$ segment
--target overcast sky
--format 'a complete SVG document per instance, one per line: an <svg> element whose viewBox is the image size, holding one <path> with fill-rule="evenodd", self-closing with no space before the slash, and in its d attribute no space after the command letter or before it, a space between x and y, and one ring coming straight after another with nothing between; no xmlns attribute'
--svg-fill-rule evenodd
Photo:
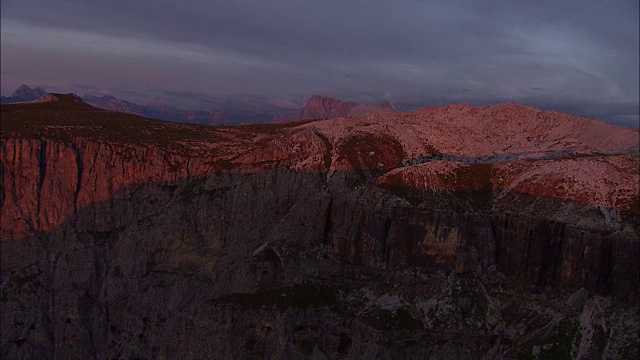
<svg viewBox="0 0 640 360"><path fill-rule="evenodd" d="M338 0L308 1L295 0L185 1L145 0L2 0L1 19L1 93L8 96L21 82L54 91L113 95L137 102L170 102L177 106L207 108L226 102L265 102L285 108L298 106L306 97L317 93L359 102L396 102L401 108L450 103L483 104L504 101L513 101L586 115L633 127L639 120L639 0L539 0L535 1L461 0L430 1L410 0Z"/></svg>

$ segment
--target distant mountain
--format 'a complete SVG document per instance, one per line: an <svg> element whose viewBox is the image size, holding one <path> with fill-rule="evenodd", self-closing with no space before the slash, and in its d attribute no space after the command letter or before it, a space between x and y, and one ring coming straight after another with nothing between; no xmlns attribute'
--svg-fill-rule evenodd
<svg viewBox="0 0 640 360"><path fill-rule="evenodd" d="M155 119L178 122L211 125L229 125L249 123L267 123L272 121L273 114L265 112L259 112L246 109L237 109L233 108L208 111L199 111L178 109L169 105L161 103L142 105L116 98L112 96L102 96L84 95L83 100L93 106L98 108L142 116Z"/></svg>
<svg viewBox="0 0 640 360"><path fill-rule="evenodd" d="M273 116L272 121L274 123L280 123L285 122L298 120L299 118L299 113L290 113L286 114L280 114Z"/></svg>
<svg viewBox="0 0 640 360"><path fill-rule="evenodd" d="M112 96L107 95L99 97L92 95L85 95L83 98L85 102L91 104L92 106L108 110L144 116L144 115L148 110L146 106L141 105L124 100L118 99Z"/></svg>
<svg viewBox="0 0 640 360"><path fill-rule="evenodd" d="M362 104L351 102L346 102L339 100L318 95L314 95L308 99L301 109L298 115L298 119L303 120L321 118L331 118L351 116L358 116L370 113L389 113L398 111L389 103L385 103L378 105Z"/></svg>
<svg viewBox="0 0 640 360"><path fill-rule="evenodd" d="M81 97L75 94L71 93L64 94L56 93L45 93L43 96L37 99L29 101L28 103L49 103L52 105L65 106L74 108L79 108L83 107L90 108L90 105L85 102Z"/></svg>
<svg viewBox="0 0 640 360"><path fill-rule="evenodd" d="M98 96L88 94L82 97L82 101L97 108L136 115L154 119L178 122L211 125L229 125L247 123L266 123L271 122L274 114L270 113L264 113L243 109L226 109L207 111L183 110L162 103L154 104L144 105L120 99L110 95ZM39 99L48 94L43 88L32 88L24 84L13 92L11 96L2 96L1 103L4 104L33 101Z"/></svg>
<svg viewBox="0 0 640 360"><path fill-rule="evenodd" d="M169 105L160 103L150 104L140 104L117 98L110 95L98 96L86 93L81 99L87 103L97 108L142 116L148 118L178 122L211 125L230 125L252 123L260 123L281 122L322 118L331 118L353 116L358 116L370 113L389 113L398 112L389 102L377 105L348 102L317 95L311 96L299 110L291 109L270 109L263 112L240 108L229 108L207 111L200 111L179 109ZM30 101L38 99L45 95L46 91L41 88L32 89L24 83L8 97L3 96L1 100L2 104Z"/></svg>
<svg viewBox="0 0 640 360"><path fill-rule="evenodd" d="M44 89L37 87L33 89L26 85L22 83L9 97L1 96L0 103L10 103L30 101L35 100L45 95L47 93Z"/></svg>
<svg viewBox="0 0 640 360"><path fill-rule="evenodd" d="M277 123L298 120L305 120L325 118L327 119L331 118L359 116L371 113L394 113L398 111L391 103L383 103L378 105L354 103L317 95L313 95L304 104L297 113L290 112L274 115L271 121Z"/></svg>
<svg viewBox="0 0 640 360"><path fill-rule="evenodd" d="M98 108L142 116L161 120L212 125L227 125L231 124L231 119L228 113L224 111L191 111L178 109L165 104L145 105L138 104L107 95L101 97L90 95L84 95L83 100L93 106Z"/></svg>

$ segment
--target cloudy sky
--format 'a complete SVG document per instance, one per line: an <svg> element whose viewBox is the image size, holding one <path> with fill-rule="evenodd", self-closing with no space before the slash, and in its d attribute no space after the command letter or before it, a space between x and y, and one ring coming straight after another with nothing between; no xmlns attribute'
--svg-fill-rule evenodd
<svg viewBox="0 0 640 360"><path fill-rule="evenodd" d="M298 106L306 97L317 93L367 103L390 101L405 109L425 105L453 103L483 104L504 101L513 101L590 116L633 127L639 120L639 37L638 0L540 0L536 1L462 0L334 0L312 1L289 0L185 1L144 0L1 0L1 94L8 95L21 83L43 87L50 91L107 94L138 102L168 102L180 107L208 108L224 102L263 101L285 108Z"/></svg>

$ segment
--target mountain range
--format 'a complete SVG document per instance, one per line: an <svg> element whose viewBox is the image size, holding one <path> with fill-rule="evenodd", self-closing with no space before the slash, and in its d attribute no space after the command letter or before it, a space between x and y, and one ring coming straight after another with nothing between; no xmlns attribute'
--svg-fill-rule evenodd
<svg viewBox="0 0 640 360"><path fill-rule="evenodd" d="M44 89L37 87L33 89L26 85L22 83L12 94L12 95L7 97L3 96L0 99L0 104L11 103L29 101L35 100L45 95L47 93Z"/></svg>
<svg viewBox="0 0 640 360"><path fill-rule="evenodd" d="M392 359L638 358L639 350L640 166L638 132L588 118L511 103L474 107L462 104L421 108L406 112L375 112L353 117L349 112L357 108L315 98L311 104L340 118L232 126L209 126L161 121L95 108L72 94L50 94L36 102L2 105L0 168L2 172L0 252L2 284L2 356L7 358Z"/></svg>
<svg viewBox="0 0 640 360"><path fill-rule="evenodd" d="M283 109L278 113L268 112L261 112L239 108L231 108L208 111L183 110L164 104L151 104L143 105L120 99L110 95L99 96L87 94L82 97L85 102L98 108L143 116L149 118L169 121L209 125L228 125L248 123L263 123L322 118L331 118L362 115L377 112L396 112L395 108L389 103L378 105L359 104L316 95L310 97L297 112ZM41 87L33 89L23 83L10 97L2 97L2 103L12 103L36 100L46 93Z"/></svg>

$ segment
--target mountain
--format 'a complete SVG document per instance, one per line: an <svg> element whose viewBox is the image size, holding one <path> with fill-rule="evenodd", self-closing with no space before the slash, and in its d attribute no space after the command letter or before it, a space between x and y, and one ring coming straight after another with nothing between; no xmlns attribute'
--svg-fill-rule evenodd
<svg viewBox="0 0 640 360"><path fill-rule="evenodd" d="M151 118L163 120L210 125L225 125L251 123L283 122L297 120L303 120L319 118L331 118L363 115L368 113L383 112L396 112L395 108L389 103L377 105L371 105L340 101L335 99L318 96L312 96L297 113L282 109L275 115L269 112L261 112L245 109L227 109L209 112L205 111L190 111L180 110L164 104L141 105L118 99L112 96L104 96L100 97L87 95L82 98L90 104L99 108L139 115Z"/></svg>
<svg viewBox="0 0 640 360"><path fill-rule="evenodd" d="M22 84L13 92L11 96L7 97L2 97L0 102L4 104L6 103L10 103L30 101L37 99L41 97L47 93L43 89L38 87L33 89L26 85Z"/></svg>
<svg viewBox="0 0 640 360"><path fill-rule="evenodd" d="M371 105L346 102L316 95L310 97L300 110L296 114L289 109L279 109L274 115L274 110L262 112L238 108L232 108L209 111L182 110L162 103L143 105L120 99L110 95L99 96L88 94L82 97L84 101L93 106L102 109L138 115L150 118L169 121L209 125L233 125L251 123L283 122L287 121L320 118L330 118L362 115L377 112L396 112L395 108L389 103L377 105ZM5 104L36 100L47 93L41 88L32 89L23 83L10 97L2 97L1 103Z"/></svg>
<svg viewBox="0 0 640 360"><path fill-rule="evenodd" d="M327 118L332 118L363 115L368 113L383 112L396 112L395 108L390 103L386 103L379 105L373 105L361 104L350 102L346 102L331 98L314 95L308 99L301 109L298 115L298 119L304 120L308 119Z"/></svg>
<svg viewBox="0 0 640 360"><path fill-rule="evenodd" d="M181 110L165 104L160 103L145 105L141 105L116 98L112 96L105 96L99 97L90 95L86 95L82 98L93 106L103 109L133 114L155 119L178 122L209 125L227 125L247 123L263 123L270 122L273 116L271 113L265 113L244 109L239 109L231 108L218 110L208 111Z"/></svg>
<svg viewBox="0 0 640 360"><path fill-rule="evenodd" d="M148 105L142 105L116 98L112 96L101 96L85 95L83 98L86 102L98 108L132 114L160 120L210 125L229 125L232 121L229 114L224 111L195 111L181 110L164 104Z"/></svg>
<svg viewBox="0 0 640 360"><path fill-rule="evenodd" d="M88 103L98 108L138 115L161 120L210 125L227 125L249 123L283 122L297 120L304 120L320 118L331 118L363 115L368 113L383 112L396 112L395 108L389 103L377 105L371 105L340 101L335 99L318 96L313 96L309 98L300 110L296 113L289 110L282 109L276 114L268 112L261 112L245 109L237 109L233 108L214 111L192 111L180 110L164 104L141 105L109 96L100 96L86 95L82 98Z"/></svg>
<svg viewBox="0 0 640 360"><path fill-rule="evenodd" d="M272 123L278 123L294 121L299 119L299 114L297 111L296 113L278 114L273 116L271 120Z"/></svg>
<svg viewBox="0 0 640 360"><path fill-rule="evenodd" d="M86 95L82 97L85 101L93 106L102 109L120 112L144 116L144 114L150 110L149 107L141 105L114 97L109 95L99 96L90 95Z"/></svg>
<svg viewBox="0 0 640 360"><path fill-rule="evenodd" d="M422 108L402 113L375 113L339 119L218 127L166 122L90 107L71 95L55 95L40 102L1 105L0 167L3 180L0 203L0 241L2 317L0 339L2 358L152 358L389 359L638 358L639 342L640 175L639 133L592 119L510 103L478 107L459 105Z"/></svg>
<svg viewBox="0 0 640 360"><path fill-rule="evenodd" d="M93 108L88 104L79 96L75 94L71 93L62 94L58 93L45 93L42 97L23 103L26 104L46 104L46 107L53 110L65 109L76 110L86 110Z"/></svg>
<svg viewBox="0 0 640 360"><path fill-rule="evenodd" d="M198 111L178 109L165 104L161 104L143 105L120 99L110 95L98 96L88 94L82 97L83 101L95 107L108 110L138 115L150 118L168 121L210 125L225 125L256 122L258 123L269 122L273 116L271 113L262 113L240 109L228 109L209 111ZM2 97L2 103L6 104L36 100L47 94L43 89L39 88L32 89L26 85L22 84L10 97Z"/></svg>

